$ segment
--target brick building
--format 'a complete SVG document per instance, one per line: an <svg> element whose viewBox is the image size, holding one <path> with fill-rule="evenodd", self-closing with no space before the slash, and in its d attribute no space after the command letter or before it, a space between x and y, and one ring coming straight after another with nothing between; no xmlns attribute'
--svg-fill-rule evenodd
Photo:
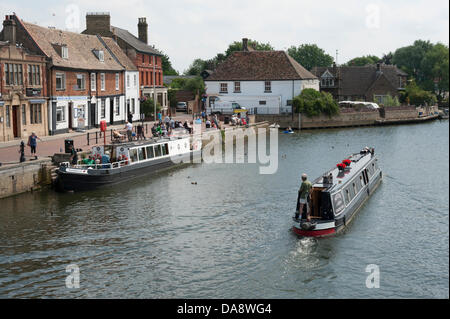
<svg viewBox="0 0 450 319"><path fill-rule="evenodd" d="M82 129L88 127L98 126L101 120L111 123L123 122L126 117L124 110L124 68L111 54L105 47L103 43L97 36L81 34L43 27L22 21L16 15L12 16L17 25L17 41L23 44L29 50L45 56L47 60L47 79L48 86L47 95L49 99L48 122L50 135L66 132L72 129Z"/></svg>
<svg viewBox="0 0 450 319"><path fill-rule="evenodd" d="M109 13L88 13L86 16L86 29L81 33L86 34L98 34L104 37L108 37L113 38L123 51L133 62L138 69L139 73L140 91L140 97L144 97L156 98L163 108L167 112L168 104L167 88L163 86L162 54L148 44L148 25L145 18L138 18L138 38L128 31L111 25Z"/></svg>
<svg viewBox="0 0 450 319"><path fill-rule="evenodd" d="M339 66L334 65L331 67L314 67L311 72L317 76L320 80L320 90L331 93L336 100L341 101L371 101L383 104L387 96L398 96L400 90L403 90L406 84L407 74L393 65L376 64L378 65L356 66Z"/></svg>
<svg viewBox="0 0 450 319"><path fill-rule="evenodd" d="M3 25L3 29L0 35L0 52L0 72L1 76L0 85L0 141L8 141L17 138L22 139L26 143L28 137L34 131L38 137L48 135L47 108L47 101L45 97L47 92L46 81L46 60L45 56L33 53L17 43L16 22L11 16L6 16Z"/></svg>

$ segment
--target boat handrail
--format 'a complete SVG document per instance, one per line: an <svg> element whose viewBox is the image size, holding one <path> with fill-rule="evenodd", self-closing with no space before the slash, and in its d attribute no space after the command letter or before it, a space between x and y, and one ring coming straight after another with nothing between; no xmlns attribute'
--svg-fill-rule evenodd
<svg viewBox="0 0 450 319"><path fill-rule="evenodd" d="M120 167L129 165L130 160L124 160L120 161L111 163L89 164L79 164L73 165L71 166L69 162L62 162L61 165L72 169L77 169L84 170L88 169L105 170L115 169L120 168Z"/></svg>

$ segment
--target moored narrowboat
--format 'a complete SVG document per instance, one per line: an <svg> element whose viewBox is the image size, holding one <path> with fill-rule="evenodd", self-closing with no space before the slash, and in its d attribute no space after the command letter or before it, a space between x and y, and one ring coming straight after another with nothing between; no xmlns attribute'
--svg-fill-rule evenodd
<svg viewBox="0 0 450 319"><path fill-rule="evenodd" d="M343 230L351 221L360 208L376 189L382 180L382 172L378 164L378 160L373 149L367 147L358 153L351 155L336 167L324 173L321 177L314 180L310 194L309 204L310 212L310 222L306 221L306 204L301 217L293 217L294 222L293 231L297 234L303 236L323 237L336 234Z"/></svg>
<svg viewBox="0 0 450 319"><path fill-rule="evenodd" d="M188 163L201 154L201 140L190 136L179 136L175 137L152 139L144 141L105 145L92 147L92 157L96 162L88 164L83 164L79 161L76 165L71 165L67 162L61 163L57 170L58 178L57 186L59 190L68 191L79 191L93 189L102 186L114 184L132 179L145 174L149 173L181 163ZM106 162L101 161L106 153L110 159Z"/></svg>

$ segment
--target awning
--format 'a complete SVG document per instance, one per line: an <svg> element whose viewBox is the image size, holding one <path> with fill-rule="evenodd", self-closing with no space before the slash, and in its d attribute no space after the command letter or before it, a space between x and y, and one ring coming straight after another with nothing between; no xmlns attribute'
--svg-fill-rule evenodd
<svg viewBox="0 0 450 319"><path fill-rule="evenodd" d="M41 104L46 102L46 100L42 99L31 99L30 98L29 103L36 104Z"/></svg>
<svg viewBox="0 0 450 319"><path fill-rule="evenodd" d="M4 101L0 101L0 106L3 106L4 105Z"/></svg>

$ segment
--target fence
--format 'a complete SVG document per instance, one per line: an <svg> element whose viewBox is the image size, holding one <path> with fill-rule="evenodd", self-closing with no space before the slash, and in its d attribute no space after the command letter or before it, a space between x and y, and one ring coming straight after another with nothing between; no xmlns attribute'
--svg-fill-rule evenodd
<svg viewBox="0 0 450 319"><path fill-rule="evenodd" d="M292 112L292 106L276 107L268 107L258 106L260 107L247 108L247 112L249 115L262 114L260 115L271 114L275 115L280 114L291 114ZM207 114L215 113L228 114L233 114L233 111L229 108L207 108Z"/></svg>

